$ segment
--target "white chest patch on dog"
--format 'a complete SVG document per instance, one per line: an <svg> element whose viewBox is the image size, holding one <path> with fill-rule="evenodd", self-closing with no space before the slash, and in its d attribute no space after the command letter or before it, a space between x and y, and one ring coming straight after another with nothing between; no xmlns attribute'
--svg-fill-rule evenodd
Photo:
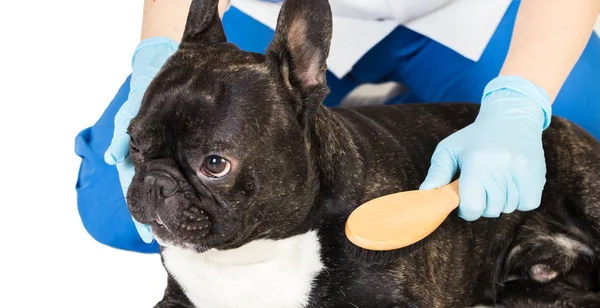
<svg viewBox="0 0 600 308"><path fill-rule="evenodd" d="M225 308L299 308L307 305L314 277L324 268L320 256L320 245L316 232L312 231L304 234L281 240L257 240L239 248L225 251L211 250L201 254L183 248L167 247L163 250L163 255L165 266L181 286L188 297L196 307Z"/></svg>

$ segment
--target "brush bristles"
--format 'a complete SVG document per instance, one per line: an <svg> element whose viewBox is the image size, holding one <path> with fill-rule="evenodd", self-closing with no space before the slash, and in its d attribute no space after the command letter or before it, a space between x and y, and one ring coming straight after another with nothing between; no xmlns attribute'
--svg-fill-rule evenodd
<svg viewBox="0 0 600 308"><path fill-rule="evenodd" d="M422 240L411 245L399 249L382 251L376 250L369 250L358 246L347 240L345 247L346 253L349 259L359 263L370 264L377 264L379 265L392 263L402 258L404 258L410 255L424 246L428 240L427 237Z"/></svg>

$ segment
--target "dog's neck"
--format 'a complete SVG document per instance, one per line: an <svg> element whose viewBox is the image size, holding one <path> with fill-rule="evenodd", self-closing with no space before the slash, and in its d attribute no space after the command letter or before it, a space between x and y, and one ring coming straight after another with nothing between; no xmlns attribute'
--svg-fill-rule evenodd
<svg viewBox="0 0 600 308"><path fill-rule="evenodd" d="M344 120L325 106L320 105L312 119L309 123L307 140L307 144L310 148L314 162L315 167L319 175L320 193L320 198L331 199L329 198L341 199L351 199L358 191L362 181L363 165L355 138L354 134Z"/></svg>
<svg viewBox="0 0 600 308"><path fill-rule="evenodd" d="M309 224L314 228L318 228L328 236L323 237L323 246L345 254L361 262L382 264L392 262L420 249L426 241L421 241L405 248L388 251L368 251L350 243L345 237L344 232L345 223L349 214L369 198L382 193L382 190L367 190L372 179L366 172L370 170L363 163L368 160L367 154L370 150L352 126L342 114L321 105L317 111L309 127L310 131L308 142L319 178L319 195L313 207L313 219ZM406 177L412 177L409 173L414 171L407 171Z"/></svg>
<svg viewBox="0 0 600 308"><path fill-rule="evenodd" d="M201 261L207 264L213 264L213 266L236 266L249 265L261 263L275 262L283 257L298 257L299 248L306 248L307 250L318 251L318 247L314 247L317 243L314 232L307 233L294 236L281 240L261 239L250 242L238 248L222 250L213 249L200 253L188 249L172 246L165 247L163 251L177 251L184 252L195 258L201 258Z"/></svg>
<svg viewBox="0 0 600 308"><path fill-rule="evenodd" d="M321 261L320 246L316 232L309 232L279 240L259 239L238 248L222 251L213 249L200 254L194 251L177 247L166 247L162 252L165 266L183 289L186 295L196 307L246 307L250 308L275 307L303 307L308 305L313 278L325 267Z"/></svg>

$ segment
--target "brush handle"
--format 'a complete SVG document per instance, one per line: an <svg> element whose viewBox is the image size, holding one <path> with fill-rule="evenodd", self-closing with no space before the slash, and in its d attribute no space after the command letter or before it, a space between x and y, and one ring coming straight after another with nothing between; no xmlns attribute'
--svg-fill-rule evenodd
<svg viewBox="0 0 600 308"><path fill-rule="evenodd" d="M373 250L390 250L405 247L421 240L436 230L449 215L459 204L459 184L457 180L442 187L432 190L418 190L408 191L387 195L371 200L360 206L352 212L346 223L346 234L350 241L362 248Z"/></svg>
<svg viewBox="0 0 600 308"><path fill-rule="evenodd" d="M445 201L441 203L447 211L448 215L455 209L457 208L460 202L459 187L459 181L458 179L446 185L439 188L438 191L446 196L440 199Z"/></svg>

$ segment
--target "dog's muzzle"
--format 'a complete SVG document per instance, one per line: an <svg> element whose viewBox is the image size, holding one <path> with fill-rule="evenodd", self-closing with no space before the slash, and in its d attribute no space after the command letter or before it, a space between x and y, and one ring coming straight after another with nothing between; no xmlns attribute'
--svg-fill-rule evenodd
<svg viewBox="0 0 600 308"><path fill-rule="evenodd" d="M199 197L173 163L165 160L150 161L146 166L146 170L139 187L137 197L140 202L139 205L143 205L146 216L151 222L155 236L175 241L183 241L187 239L195 241L201 240L211 233L212 222L208 213L201 204Z"/></svg>
<svg viewBox="0 0 600 308"><path fill-rule="evenodd" d="M144 181L144 189L147 200L150 203L156 208L167 198L172 196L178 192L179 186L177 182L172 177L168 172L164 171L151 171L145 176Z"/></svg>

